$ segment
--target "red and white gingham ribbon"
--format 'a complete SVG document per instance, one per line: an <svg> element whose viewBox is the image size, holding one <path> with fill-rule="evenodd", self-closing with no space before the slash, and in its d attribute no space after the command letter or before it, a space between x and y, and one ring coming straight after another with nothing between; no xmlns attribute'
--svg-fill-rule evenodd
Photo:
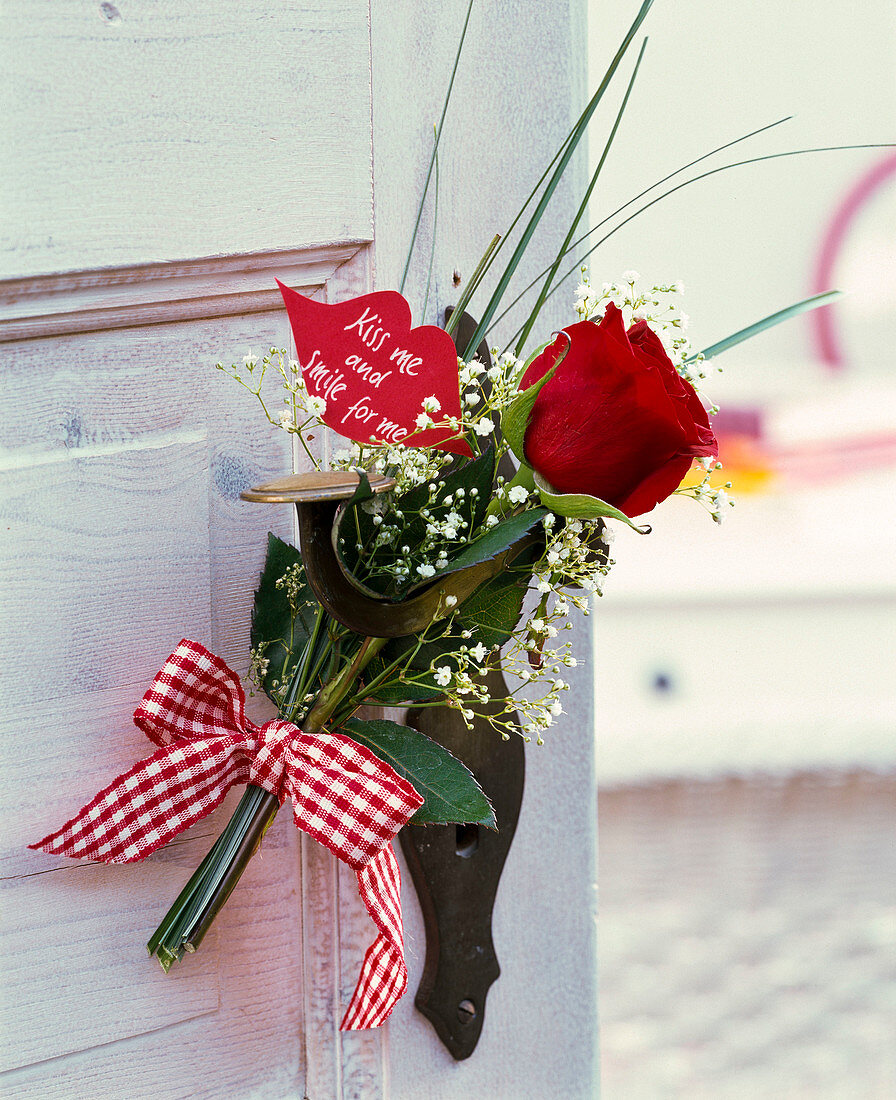
<svg viewBox="0 0 896 1100"><path fill-rule="evenodd" d="M30 847L51 853L116 863L141 860L217 807L234 783L253 783L292 803L296 825L324 845L357 873L361 896L380 934L367 951L355 992L341 1025L343 1030L376 1027L383 1023L406 988L399 870L390 841L424 801L411 785L371 752L345 736L329 732L306 734L292 724L278 719L258 728L245 717L245 696L237 674L199 643L184 639L168 659L134 714L134 721L160 749L107 786L61 828Z"/></svg>

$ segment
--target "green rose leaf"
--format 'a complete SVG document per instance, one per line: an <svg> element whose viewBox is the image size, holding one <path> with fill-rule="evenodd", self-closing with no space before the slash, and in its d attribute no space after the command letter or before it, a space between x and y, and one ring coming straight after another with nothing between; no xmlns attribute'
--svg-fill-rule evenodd
<svg viewBox="0 0 896 1100"><path fill-rule="evenodd" d="M545 480L536 473L534 477L535 484L543 504L552 511L567 518L585 520L600 518L612 518L622 521L640 534L648 534L651 530L649 525L638 526L624 513L598 498L585 494L561 494L552 489Z"/></svg>
<svg viewBox="0 0 896 1100"><path fill-rule="evenodd" d="M474 645L480 642L488 649L505 644L509 639L521 616L523 602L531 575L527 570L523 576L510 570L502 573L481 586L464 602L461 618L463 627L473 631L473 636L468 644ZM540 555L543 547L529 549L525 554L529 561Z"/></svg>
<svg viewBox="0 0 896 1100"><path fill-rule="evenodd" d="M359 471L359 482L351 498L346 502L348 507L359 504L374 497L366 471Z"/></svg>
<svg viewBox="0 0 896 1100"><path fill-rule="evenodd" d="M340 730L349 737L367 748L409 782L425 800L410 820L414 825L469 823L496 829L496 820L493 808L481 788L465 765L444 748L417 730L386 720L367 720L349 719Z"/></svg>
<svg viewBox="0 0 896 1100"><path fill-rule="evenodd" d="M471 543L444 568L415 588L431 585L441 578L466 568L492 560L511 547L531 530L538 525L550 509L543 507L528 510L503 520L491 528L486 528L484 534Z"/></svg>
<svg viewBox="0 0 896 1100"><path fill-rule="evenodd" d="M301 556L296 548L269 533L267 556L254 601L251 625L251 643L254 648L266 643L265 656L269 662L268 672L264 680L264 690L275 702L279 702L271 687L273 679L284 682L300 657L313 631L319 604L305 581ZM277 587L277 582L291 571L293 575L294 609L285 587Z"/></svg>
<svg viewBox="0 0 896 1100"><path fill-rule="evenodd" d="M509 639L521 616L523 602L531 575L531 565L544 549L539 545L524 550L515 563L519 567L505 570L483 584L464 601L457 616L457 631L470 630L471 637L463 641L472 648L480 642L488 649L503 645ZM455 671L457 663L452 653L459 643L456 638L425 643L415 654L416 639L403 637L391 640L370 664L367 669L368 681L379 675L394 662L407 657L404 682L385 684L371 692L370 698L384 705L429 701L439 697L443 694L429 670L435 666L446 666Z"/></svg>
<svg viewBox="0 0 896 1100"><path fill-rule="evenodd" d="M525 462L524 441L532 410L540 390L553 376L566 355L571 345L568 336L566 345L549 370L535 383L520 393L504 411L501 418L501 431L513 453L521 462ZM541 354L548 346L544 345L536 354ZM527 365L533 361L534 356L528 360Z"/></svg>

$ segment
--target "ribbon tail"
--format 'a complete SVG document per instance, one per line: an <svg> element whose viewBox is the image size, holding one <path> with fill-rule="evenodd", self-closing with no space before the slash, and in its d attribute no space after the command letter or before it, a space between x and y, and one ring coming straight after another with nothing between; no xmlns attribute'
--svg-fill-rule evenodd
<svg viewBox="0 0 896 1100"><path fill-rule="evenodd" d="M403 950L403 931L400 892L400 871L391 843L382 849L379 854L357 873L359 888L364 904L381 933L367 950L355 991L341 1024L341 1030L358 1030L378 1027L386 1021L406 988L408 979Z"/></svg>
<svg viewBox="0 0 896 1100"><path fill-rule="evenodd" d="M28 847L50 853L111 863L124 863L142 860L217 807L235 782L245 782L248 774L244 740L237 737L225 736L166 746L121 775L99 793L60 829Z"/></svg>
<svg viewBox="0 0 896 1100"><path fill-rule="evenodd" d="M406 824L423 801L422 796L389 765L352 739L337 733L303 735L293 743L286 773L286 786L291 797L297 826L330 850L357 873L360 894L379 934L366 954L359 980L342 1025L343 1031L375 1027L385 1022L408 983L404 957L399 868L391 843L399 829Z"/></svg>

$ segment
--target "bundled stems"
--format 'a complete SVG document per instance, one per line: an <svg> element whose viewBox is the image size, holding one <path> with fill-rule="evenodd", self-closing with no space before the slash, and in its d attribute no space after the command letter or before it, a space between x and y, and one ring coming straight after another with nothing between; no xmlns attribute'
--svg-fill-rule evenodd
<svg viewBox="0 0 896 1100"><path fill-rule="evenodd" d="M249 783L229 823L175 902L147 944L150 955L155 954L165 972L188 951L195 951L217 914L228 898L277 813L279 802L276 795Z"/></svg>
<svg viewBox="0 0 896 1100"><path fill-rule="evenodd" d="M248 784L241 799L228 824L147 943L149 953L156 956L165 972L187 952L194 952L232 892L277 814L280 804L277 795L254 784ZM324 727L349 692L358 675L382 647L388 639L366 637L350 663L324 685L302 724L304 734L316 734ZM322 625L322 616L295 673L295 681L303 679L311 649Z"/></svg>

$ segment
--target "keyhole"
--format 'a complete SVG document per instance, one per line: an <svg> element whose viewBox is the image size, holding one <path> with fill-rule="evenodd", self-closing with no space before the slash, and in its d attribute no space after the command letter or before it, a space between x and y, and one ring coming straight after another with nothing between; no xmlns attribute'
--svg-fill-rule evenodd
<svg viewBox="0 0 896 1100"><path fill-rule="evenodd" d="M676 685L674 677L670 672L663 670L658 670L653 675L651 681L651 687L655 694L662 696L671 696L676 690Z"/></svg>
<svg viewBox="0 0 896 1100"><path fill-rule="evenodd" d="M456 854L463 858L469 858L475 853L478 848L479 842L479 826L475 824L458 824L456 827Z"/></svg>

